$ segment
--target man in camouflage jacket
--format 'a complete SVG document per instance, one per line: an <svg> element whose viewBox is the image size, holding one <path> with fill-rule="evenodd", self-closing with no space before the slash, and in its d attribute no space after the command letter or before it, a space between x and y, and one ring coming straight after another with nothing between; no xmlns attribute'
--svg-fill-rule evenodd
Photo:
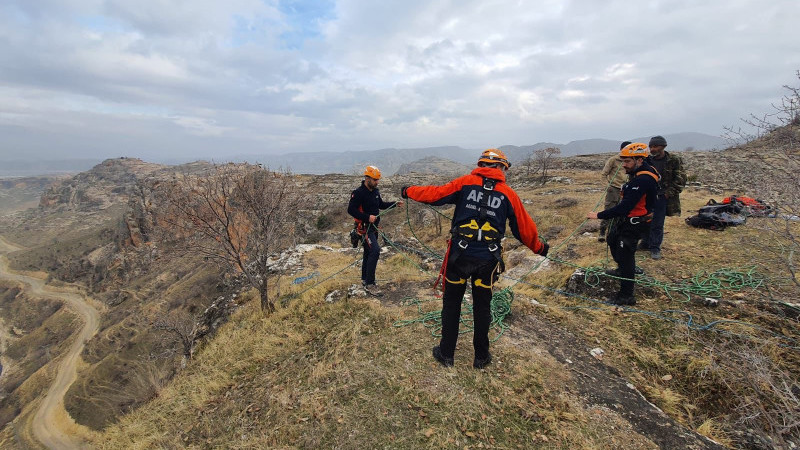
<svg viewBox="0 0 800 450"><path fill-rule="evenodd" d="M649 162L661 175L658 197L653 211L654 216L650 224L650 232L648 238L640 244L640 248L650 249L652 259L661 259L661 245L663 241L665 216L679 216L681 212L680 199L680 194L685 186L687 177L682 158L675 154L671 154L665 151L667 144L666 140L661 136L654 136L649 143L650 154Z"/></svg>

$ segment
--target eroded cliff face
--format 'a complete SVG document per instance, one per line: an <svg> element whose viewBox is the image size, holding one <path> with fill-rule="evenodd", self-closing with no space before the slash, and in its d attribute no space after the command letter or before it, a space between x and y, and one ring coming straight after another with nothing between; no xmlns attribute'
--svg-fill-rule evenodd
<svg viewBox="0 0 800 450"><path fill-rule="evenodd" d="M75 210L96 208L104 209L116 203L124 202L137 181L159 170L163 170L165 166L146 162L136 158L120 158L106 160L89 170L52 186L42 194L39 207L46 208L58 208Z"/></svg>

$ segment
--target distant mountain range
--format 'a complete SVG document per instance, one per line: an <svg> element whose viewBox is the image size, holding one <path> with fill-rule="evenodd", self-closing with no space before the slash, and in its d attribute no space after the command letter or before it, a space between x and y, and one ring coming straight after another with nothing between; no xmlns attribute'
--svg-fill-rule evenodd
<svg viewBox="0 0 800 450"><path fill-rule="evenodd" d="M421 159L431 157L466 165L472 167L482 149L467 149L455 146L401 149L391 148L367 151L321 152L297 152L280 155L242 155L214 158L215 163L228 161L260 163L273 169L283 168L295 173L318 174L336 173L347 174L361 174L365 165L376 165L387 175L395 174L404 164L412 163ZM507 155L512 163L518 163L533 151L549 147L557 147L561 149L561 156L569 156L617 151L619 147L620 141L606 139L589 139L570 142L566 144L543 142L527 146L518 146L508 145L500 147ZM83 160L39 161L0 160L0 177L23 176L58 173L74 173L87 170L101 161L99 160L81 159ZM669 151L695 150L700 151L726 148L727 144L722 138L705 134L692 132L662 135L667 139ZM164 160L150 162L166 164L183 164L190 160ZM648 142L650 137L639 137L630 139L634 142Z"/></svg>
<svg viewBox="0 0 800 450"><path fill-rule="evenodd" d="M73 159L51 160L35 160L35 161L16 159L0 159L0 177L20 177L44 175L65 174L74 174L88 170L102 161L99 159Z"/></svg>
<svg viewBox="0 0 800 450"><path fill-rule="evenodd" d="M234 160L252 162L256 159L271 168L287 168L296 173L323 174L327 173L360 174L365 165L376 165L386 174L394 174L405 164L414 162L424 158L432 157L472 166L483 149L467 149L455 146L403 149L390 148L370 151L365 151L290 153L282 156L240 156ZM500 147L513 163L518 163L535 150L551 147L561 148L561 156L569 156L618 151L621 141L605 139L589 139L574 141L564 144L543 142L528 146L516 146L508 145ZM667 141L669 151L693 150L698 151L727 148L726 142L722 138L705 134L692 132L663 135ZM650 136L629 139L633 142L649 142Z"/></svg>

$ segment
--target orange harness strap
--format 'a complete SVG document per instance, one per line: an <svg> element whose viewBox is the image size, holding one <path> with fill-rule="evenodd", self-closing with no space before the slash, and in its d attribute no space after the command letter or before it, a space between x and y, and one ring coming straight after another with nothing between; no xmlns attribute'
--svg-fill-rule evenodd
<svg viewBox="0 0 800 450"><path fill-rule="evenodd" d="M446 253L436 281L433 287L435 297L440 297L442 296L436 293L440 280L442 282L442 286L441 290L443 294L445 281L447 262L448 264L449 255L452 239L448 239L448 244Z"/></svg>
<svg viewBox="0 0 800 450"><path fill-rule="evenodd" d="M652 176L658 183L660 176L652 172L648 171L640 171L635 174L637 175L642 174L646 174Z"/></svg>

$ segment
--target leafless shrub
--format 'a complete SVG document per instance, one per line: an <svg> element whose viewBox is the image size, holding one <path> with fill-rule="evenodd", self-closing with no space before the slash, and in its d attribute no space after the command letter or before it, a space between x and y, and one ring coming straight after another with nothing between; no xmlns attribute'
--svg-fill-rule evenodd
<svg viewBox="0 0 800 450"><path fill-rule="evenodd" d="M537 160L534 156L534 151L530 151L519 164L525 169L525 177L529 178L537 173L540 168L537 164Z"/></svg>
<svg viewBox="0 0 800 450"><path fill-rule="evenodd" d="M549 170L555 167L558 155L562 154L560 148L554 147L548 147L548 148L536 150L533 154L537 168L535 173L541 172L540 180L543 184L546 182Z"/></svg>
<svg viewBox="0 0 800 450"><path fill-rule="evenodd" d="M169 338L179 346L181 350L182 358L181 367L185 367L188 360L192 359L196 335L199 327L197 319L187 312L180 310L172 311L167 317L162 317L154 321L153 326L154 329L165 332Z"/></svg>
<svg viewBox="0 0 800 450"><path fill-rule="evenodd" d="M274 302L269 298L268 281L273 272L269 262L270 255L294 243L300 211L305 203L305 198L289 173L265 170L259 166L226 164L218 166L206 174L194 175L185 175L159 185L159 194L167 209L160 216L159 223L170 233L169 238L175 240L186 249L243 274L249 284L260 292L262 310L269 313L275 310Z"/></svg>
<svg viewBox="0 0 800 450"><path fill-rule="evenodd" d="M732 145L742 145L771 134L780 139L782 147L786 150L798 150L798 140L796 130L800 125L800 87L785 85L783 87L786 92L778 104L772 104L772 111L759 116L752 114L748 117L740 120L745 124L745 128L729 126L724 128L725 132L722 136ZM800 80L800 69L795 73Z"/></svg>
<svg viewBox="0 0 800 450"><path fill-rule="evenodd" d="M783 86L787 92L778 104L772 104L773 112L759 116L752 115L742 120L751 131L744 131L740 128L726 127L726 138L737 146L736 150L743 153L749 167L741 173L737 184L743 191L772 205L777 209L772 220L751 221L752 225L760 230L763 237L758 246L767 250L774 256L772 261L764 261L764 265L783 269L795 286L799 287L797 255L800 251L800 175L800 96L800 87ZM800 80L800 70L796 74Z"/></svg>

